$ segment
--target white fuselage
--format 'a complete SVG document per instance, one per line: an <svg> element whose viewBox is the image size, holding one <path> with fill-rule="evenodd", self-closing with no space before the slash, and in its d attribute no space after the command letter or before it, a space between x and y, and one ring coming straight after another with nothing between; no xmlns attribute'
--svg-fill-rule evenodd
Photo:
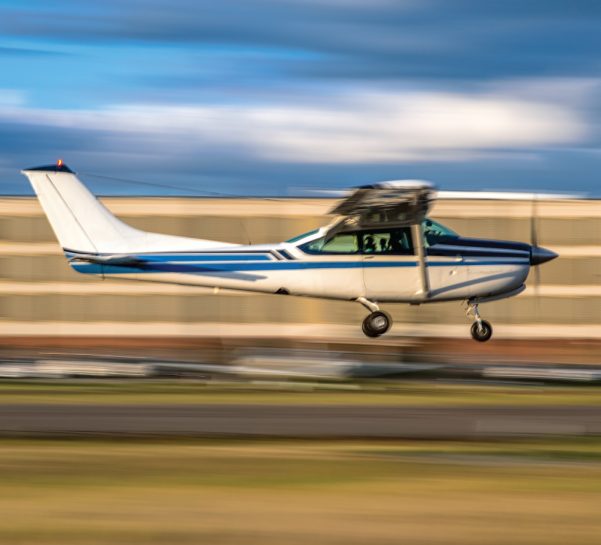
<svg viewBox="0 0 601 545"><path fill-rule="evenodd" d="M430 255L426 258L429 292L425 295L421 290L418 258L414 255L310 255L298 248L305 241L301 240L298 244L282 243L271 246L231 246L207 251L146 253L137 255L143 263L134 267L97 264L73 261L74 254L67 254L74 268L82 273L97 274L105 277L267 293L275 293L345 300L354 300L361 297L380 302L423 303L484 297L512 292L523 284L529 272L529 257L482 256L462 256L459 251L453 256Z"/></svg>
<svg viewBox="0 0 601 545"><path fill-rule="evenodd" d="M425 216L433 196L432 184L387 182L359 188L332 211L343 219L326 227L279 244L246 246L141 231L122 222L101 204L70 169L60 161L54 164L24 170L72 267L81 273L99 275L103 277L177 284L221 289L345 300L357 300L372 312L362 327L367 336L379 336L390 327L390 321L378 308L377 302L424 303L466 299L475 309L478 340L487 340L492 330L484 325L477 312L477 302L513 296L522 290L531 265L543 263L557 256L552 251L522 243L464 238Z"/></svg>

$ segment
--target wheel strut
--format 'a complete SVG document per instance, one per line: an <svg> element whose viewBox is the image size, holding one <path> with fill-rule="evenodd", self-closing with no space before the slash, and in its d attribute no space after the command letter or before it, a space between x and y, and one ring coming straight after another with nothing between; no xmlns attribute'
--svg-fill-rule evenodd
<svg viewBox="0 0 601 545"><path fill-rule="evenodd" d="M473 301L467 301L467 311L466 313L468 317L473 316L474 321L471 327L471 335L473 339L479 342L486 342L492 337L492 325L487 321L482 319L479 312L478 303Z"/></svg>
<svg viewBox="0 0 601 545"><path fill-rule="evenodd" d="M379 306L376 303L369 300L364 297L360 297L355 300L361 304L371 312L376 312L380 310Z"/></svg>

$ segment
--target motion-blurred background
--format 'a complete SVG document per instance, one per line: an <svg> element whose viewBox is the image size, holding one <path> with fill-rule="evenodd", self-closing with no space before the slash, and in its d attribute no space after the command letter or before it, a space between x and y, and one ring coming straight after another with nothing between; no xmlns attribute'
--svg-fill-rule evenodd
<svg viewBox="0 0 601 545"><path fill-rule="evenodd" d="M77 274L70 268L35 198L4 198L0 200L3 241L0 251L1 304L4 335L149 337L166 336L276 336L295 334L324 339L343 336L357 340L362 338L360 323L366 312L359 304L230 292L214 294L212 289L112 281ZM523 200L451 200L437 202L431 215L464 236L530 242L532 228L536 228L538 243L557 252L560 258L540 268L538 281L533 269L528 280L529 289L519 297L483 305L482 312L495 326L495 338L564 340L598 338L601 332L601 203L593 199ZM335 203L334 199L164 198L103 198L108 207L132 225L145 230L244 244L282 241L329 222L328 211ZM392 334L420 337L468 337L469 325L460 302L421 306L388 305L396 323Z"/></svg>
<svg viewBox="0 0 601 545"><path fill-rule="evenodd" d="M590 1L359 0L107 0L97 3L68 0L6 0L0 3L0 500L0 542L36 544L340 543L599 543L601 489L601 283L601 210L599 186L600 6ZM20 169L53 162L61 157L117 216L141 229L241 243L277 242L325 224L335 190L387 179L426 178L445 190L480 190L570 194L569 198L456 199L437 202L431 216L463 235L530 242L534 230L539 244L559 254L518 297L480 306L496 330L489 344L472 342L462 305L388 306L395 323L390 333L376 340L363 337L360 324L365 312L358 304L101 280L71 271Z"/></svg>

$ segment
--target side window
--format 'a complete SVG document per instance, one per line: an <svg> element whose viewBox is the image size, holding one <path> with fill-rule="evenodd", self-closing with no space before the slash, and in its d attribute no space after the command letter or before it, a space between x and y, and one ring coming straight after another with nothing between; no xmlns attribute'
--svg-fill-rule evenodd
<svg viewBox="0 0 601 545"><path fill-rule="evenodd" d="M325 238L321 238L300 246L300 249L309 254L323 253L330 254L354 254L359 252L358 238L356 233L343 233L336 235L325 243Z"/></svg>
<svg viewBox="0 0 601 545"><path fill-rule="evenodd" d="M390 232L366 232L362 234L362 253L366 254L375 253L389 253L391 234Z"/></svg>
<svg viewBox="0 0 601 545"><path fill-rule="evenodd" d="M393 255L413 255L413 246L410 228L399 228L399 229L368 231L362 232L362 254L368 254Z"/></svg>

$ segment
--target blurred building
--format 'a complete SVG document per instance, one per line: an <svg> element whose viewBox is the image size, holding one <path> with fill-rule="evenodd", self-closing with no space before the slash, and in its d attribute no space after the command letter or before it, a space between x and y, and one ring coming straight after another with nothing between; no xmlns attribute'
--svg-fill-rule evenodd
<svg viewBox="0 0 601 545"><path fill-rule="evenodd" d="M35 198L0 198L0 336L33 335L187 336L270 335L362 336L360 323L366 312L359 304L270 295L219 293L190 287L107 280L82 276L70 269ZM597 338L601 336L601 200L541 201L535 207L528 201L446 201L437 203L431 216L464 235L529 242L533 209L535 213L539 244L559 253L561 257L541 267L539 289L531 287L518 297L481 306L482 315L493 323L496 335L506 337L552 337ZM238 243L261 243L282 240L327 223L326 213L334 201L318 199L105 198L103 203L126 222L145 230ZM469 323L459 302L420 306L386 305L395 320L392 334L468 337ZM534 274L527 283L532 287Z"/></svg>

